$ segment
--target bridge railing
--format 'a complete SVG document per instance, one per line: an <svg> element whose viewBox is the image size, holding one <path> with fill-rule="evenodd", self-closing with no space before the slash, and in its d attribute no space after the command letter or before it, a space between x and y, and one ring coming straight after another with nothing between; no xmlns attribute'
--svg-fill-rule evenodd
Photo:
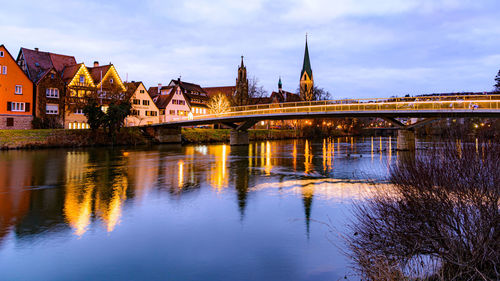
<svg viewBox="0 0 500 281"><path fill-rule="evenodd" d="M284 113L300 113L330 111L401 111L424 110L459 110L468 109L472 110L481 109L500 109L500 94L498 95L467 95L445 96L410 97L390 98L362 99L350 99L318 101L278 103L231 107L229 111L224 113L194 116L193 119L199 119L248 115L254 115Z"/></svg>

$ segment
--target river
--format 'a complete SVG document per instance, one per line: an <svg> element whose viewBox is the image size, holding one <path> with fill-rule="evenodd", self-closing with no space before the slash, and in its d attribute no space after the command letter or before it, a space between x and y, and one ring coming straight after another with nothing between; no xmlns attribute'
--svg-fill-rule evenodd
<svg viewBox="0 0 500 281"><path fill-rule="evenodd" d="M121 148L18 150L0 152L0 280L337 280L345 276L354 281L349 261L342 253L344 244L340 235L352 217L351 210L353 202L368 200L375 189L385 184L389 167L397 162L396 139L387 137L344 138L317 140L298 140L255 142L247 146L232 147L224 144L196 145L167 145L145 148Z"/></svg>

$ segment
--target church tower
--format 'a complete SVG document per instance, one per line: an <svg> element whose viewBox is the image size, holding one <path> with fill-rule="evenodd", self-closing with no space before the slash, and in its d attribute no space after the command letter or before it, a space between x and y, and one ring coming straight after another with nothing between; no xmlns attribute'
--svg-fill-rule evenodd
<svg viewBox="0 0 500 281"><path fill-rule="evenodd" d="M241 64L238 69L238 76L236 80L235 104L236 106L247 105L245 104L248 103L249 94L248 96L248 84L247 73L246 68L243 61L243 56L241 56Z"/></svg>
<svg viewBox="0 0 500 281"><path fill-rule="evenodd" d="M313 75L310 62L308 49L307 38L307 34L306 36L305 52L304 56L303 67L301 72L300 85L300 96L303 100L307 101L311 101L314 97L313 96L313 90L314 84L313 79Z"/></svg>

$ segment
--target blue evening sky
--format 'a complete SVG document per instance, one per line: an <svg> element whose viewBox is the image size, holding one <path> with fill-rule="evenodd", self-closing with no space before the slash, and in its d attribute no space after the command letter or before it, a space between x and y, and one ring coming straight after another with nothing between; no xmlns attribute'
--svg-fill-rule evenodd
<svg viewBox="0 0 500 281"><path fill-rule="evenodd" d="M309 33L309 48L315 84L331 92L334 98L383 97L394 95L491 90L495 76L500 68L500 0L307 0L273 1L255 0L233 1L224 0L162 1L158 0L94 1L48 0L26 1L1 0L0 21L0 44L5 44L15 57L21 46L75 56L77 60L91 66L94 60L114 64L123 80L142 80L148 88L160 82L165 84L181 75L183 80L207 86L219 86L234 85L240 56L244 55L249 77L256 76L267 91L276 90L278 78L281 74L285 90L295 91L298 86L304 51L305 32Z"/></svg>

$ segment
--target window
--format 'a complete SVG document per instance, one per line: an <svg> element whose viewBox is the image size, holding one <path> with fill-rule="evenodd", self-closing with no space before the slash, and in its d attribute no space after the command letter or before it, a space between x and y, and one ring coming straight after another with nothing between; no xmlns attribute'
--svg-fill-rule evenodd
<svg viewBox="0 0 500 281"><path fill-rule="evenodd" d="M138 110L133 110L135 109L131 110L131 115L134 116L139 116L140 115L140 111Z"/></svg>
<svg viewBox="0 0 500 281"><path fill-rule="evenodd" d="M0 57L4 57L4 52L2 51L0 51Z"/></svg>
<svg viewBox="0 0 500 281"><path fill-rule="evenodd" d="M175 115L175 110L171 110L169 111L170 115Z"/></svg>
<svg viewBox="0 0 500 281"><path fill-rule="evenodd" d="M84 75L80 75L79 78L79 82L80 84L84 84L85 82L85 76Z"/></svg>
<svg viewBox="0 0 500 281"><path fill-rule="evenodd" d="M46 97L53 98L59 98L59 89L55 88L47 88L46 91Z"/></svg>
<svg viewBox="0 0 500 281"><path fill-rule="evenodd" d="M110 84L113 84L114 82L113 78L110 78L109 80Z"/></svg>
<svg viewBox="0 0 500 281"><path fill-rule="evenodd" d="M50 79L54 79L55 75L52 73L50 77L52 78Z"/></svg>
<svg viewBox="0 0 500 281"><path fill-rule="evenodd" d="M46 107L46 114L55 115L59 114L58 113L58 105L51 104L47 104Z"/></svg>
<svg viewBox="0 0 500 281"><path fill-rule="evenodd" d="M145 91L144 90L140 90L140 93L144 93Z"/></svg>
<svg viewBox="0 0 500 281"><path fill-rule="evenodd" d="M15 88L15 94L20 95L22 94L22 85L16 85Z"/></svg>
<svg viewBox="0 0 500 281"><path fill-rule="evenodd" d="M134 105L140 105L140 100L138 99L133 99L132 102Z"/></svg>
<svg viewBox="0 0 500 281"><path fill-rule="evenodd" d="M75 112L75 114L84 114L83 111L83 109L76 109Z"/></svg>
<svg viewBox="0 0 500 281"><path fill-rule="evenodd" d="M6 118L6 126L9 127L13 127L14 125L14 118Z"/></svg>
<svg viewBox="0 0 500 281"><path fill-rule="evenodd" d="M7 66L2 66L3 74L6 75L7 73Z"/></svg>
<svg viewBox="0 0 500 281"><path fill-rule="evenodd" d="M23 102L8 102L7 105L7 109L8 111L19 112L25 112L25 110L26 104ZM29 109L28 110L29 112Z"/></svg>
<svg viewBox="0 0 500 281"><path fill-rule="evenodd" d="M155 111L145 111L145 115L148 116L157 116L157 112Z"/></svg>
<svg viewBox="0 0 500 281"><path fill-rule="evenodd" d="M149 105L149 100L143 100L142 103L144 105Z"/></svg>

